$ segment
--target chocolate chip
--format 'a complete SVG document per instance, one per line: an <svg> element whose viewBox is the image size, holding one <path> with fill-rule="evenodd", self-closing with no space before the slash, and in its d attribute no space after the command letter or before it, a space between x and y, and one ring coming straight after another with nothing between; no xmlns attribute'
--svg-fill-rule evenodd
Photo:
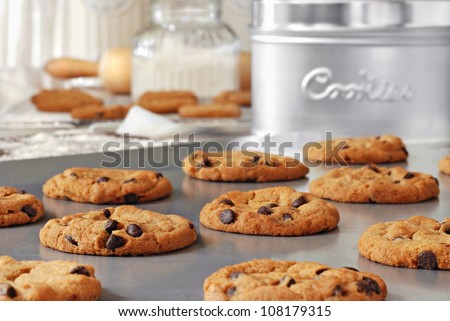
<svg viewBox="0 0 450 321"><path fill-rule="evenodd" d="M292 221L293 219L293 217L288 213L284 213L283 216L282 215L284 221Z"/></svg>
<svg viewBox="0 0 450 321"><path fill-rule="evenodd" d="M343 268L357 272L359 272L359 270L355 268L351 267L344 266L346 267L341 267Z"/></svg>
<svg viewBox="0 0 450 321"><path fill-rule="evenodd" d="M7 213L10 214L15 213L15 211L13 210L8 210Z"/></svg>
<svg viewBox="0 0 450 321"><path fill-rule="evenodd" d="M410 179L414 177L415 175L412 173L409 172L402 178L406 179Z"/></svg>
<svg viewBox="0 0 450 321"><path fill-rule="evenodd" d="M242 274L239 272L232 272L229 276L230 279L232 280L237 278Z"/></svg>
<svg viewBox="0 0 450 321"><path fill-rule="evenodd" d="M71 174L70 172L70 176L76 178L78 178L78 175L76 173L72 172Z"/></svg>
<svg viewBox="0 0 450 321"><path fill-rule="evenodd" d="M376 201L371 198L369 198L368 202L372 204L376 204Z"/></svg>
<svg viewBox="0 0 450 321"><path fill-rule="evenodd" d="M406 155L407 156L409 156L409 154L406 148L404 147L402 147L402 149Z"/></svg>
<svg viewBox="0 0 450 321"><path fill-rule="evenodd" d="M271 204L267 204L266 207L270 208L274 208L280 206L278 204L274 203L269 203Z"/></svg>
<svg viewBox="0 0 450 321"><path fill-rule="evenodd" d="M10 284L6 283L0 283L0 296L6 296L12 299L16 297L17 295L17 293L15 289Z"/></svg>
<svg viewBox="0 0 450 321"><path fill-rule="evenodd" d="M364 292L369 295L371 292L370 285L363 281L358 281L357 286L357 291L360 292Z"/></svg>
<svg viewBox="0 0 450 321"><path fill-rule="evenodd" d="M213 163L207 158L204 158L206 159L203 159L202 164L203 167L213 167Z"/></svg>
<svg viewBox="0 0 450 321"><path fill-rule="evenodd" d="M449 234L450 236L450 225L448 226L443 226L443 231L445 234ZM447 223L442 223L445 224Z"/></svg>
<svg viewBox="0 0 450 321"><path fill-rule="evenodd" d="M137 203L139 198L138 195L137 195L133 193L129 193L124 196L124 202L127 204L133 204Z"/></svg>
<svg viewBox="0 0 450 321"><path fill-rule="evenodd" d="M128 179L122 182L122 184L133 183L135 183L137 180L134 178L130 178L132 179Z"/></svg>
<svg viewBox="0 0 450 321"><path fill-rule="evenodd" d="M220 213L220 221L224 224L229 224L235 221L236 216L235 212L229 209L226 209Z"/></svg>
<svg viewBox="0 0 450 321"><path fill-rule="evenodd" d="M16 194L23 194L21 195L26 194L28 193L24 190L19 190L21 189L17 190L16 189Z"/></svg>
<svg viewBox="0 0 450 321"><path fill-rule="evenodd" d="M418 268L424 269L433 270L438 268L438 264L435 255L430 251L424 251L419 254L417 258L418 262Z"/></svg>
<svg viewBox="0 0 450 321"><path fill-rule="evenodd" d="M399 180L396 180L392 183L397 184L401 183L400 182Z"/></svg>
<svg viewBox="0 0 450 321"><path fill-rule="evenodd" d="M77 274L84 275L90 277L90 274L86 267L81 265L74 267L70 272L70 274Z"/></svg>
<svg viewBox="0 0 450 321"><path fill-rule="evenodd" d="M111 179L109 177L101 176L103 177L99 177L97 180L97 183L107 182Z"/></svg>
<svg viewBox="0 0 450 321"><path fill-rule="evenodd" d="M236 291L236 287L233 286L233 287L228 288L226 292L227 296L232 296L234 295Z"/></svg>
<svg viewBox="0 0 450 321"><path fill-rule="evenodd" d="M316 271L316 275L319 275L328 270L330 269L327 268L324 268L320 269Z"/></svg>
<svg viewBox="0 0 450 321"><path fill-rule="evenodd" d="M342 296L344 294L344 290L343 290L342 286L338 285L332 290L332 296Z"/></svg>
<svg viewBox="0 0 450 321"><path fill-rule="evenodd" d="M375 139L378 140L382 137L380 136L376 136Z"/></svg>
<svg viewBox="0 0 450 321"><path fill-rule="evenodd" d="M235 204L229 199L223 199L218 203L221 204L225 204L231 206L235 206Z"/></svg>
<svg viewBox="0 0 450 321"><path fill-rule="evenodd" d="M307 203L306 197L302 196L298 198L292 203L292 207L297 208Z"/></svg>
<svg viewBox="0 0 450 321"><path fill-rule="evenodd" d="M78 246L78 242L75 241L72 237L73 236L65 236L65 239L73 245Z"/></svg>
<svg viewBox="0 0 450 321"><path fill-rule="evenodd" d="M105 231L110 234L113 232L111 231L117 230L119 222L115 220L109 220L105 223L104 227Z"/></svg>
<svg viewBox="0 0 450 321"><path fill-rule="evenodd" d="M255 155L252 159L252 162L258 162L260 160L260 156L259 155Z"/></svg>
<svg viewBox="0 0 450 321"><path fill-rule="evenodd" d="M114 234L111 234L108 239L106 243L106 248L109 250L113 251L117 248L122 247L125 243L124 239L121 237Z"/></svg>
<svg viewBox="0 0 450 321"><path fill-rule="evenodd" d="M127 234L131 236L136 238L141 236L143 233L142 229L136 224L131 224L127 227L126 232Z"/></svg>
<svg viewBox="0 0 450 321"><path fill-rule="evenodd" d="M0 156L8 155L8 152L2 149L0 149Z"/></svg>
<svg viewBox="0 0 450 321"><path fill-rule="evenodd" d="M268 215L272 214L272 212L270 208L266 206L261 206L257 211L258 214Z"/></svg>
<svg viewBox="0 0 450 321"><path fill-rule="evenodd" d="M25 213L31 218L35 216L36 216L37 212L31 205L26 205L20 210Z"/></svg>
<svg viewBox="0 0 450 321"><path fill-rule="evenodd" d="M363 277L363 281L367 283L368 284L371 291L371 292L375 292L376 294L380 294L381 292L381 290L378 283L374 280L371 278L367 277Z"/></svg>
<svg viewBox="0 0 450 321"><path fill-rule="evenodd" d="M273 161L269 159L270 160L267 160L265 161L265 165L271 167L277 167L277 162L275 161Z"/></svg>
<svg viewBox="0 0 450 321"><path fill-rule="evenodd" d="M159 172L156 173L156 178L158 178L158 179L164 176L163 175L163 174Z"/></svg>
<svg viewBox="0 0 450 321"><path fill-rule="evenodd" d="M377 282L374 280L368 277L363 277L363 279L357 283L357 291L360 292L364 292L368 295L371 295L373 291L374 292L377 294L380 294L381 292L380 288Z"/></svg>
<svg viewBox="0 0 450 321"><path fill-rule="evenodd" d="M288 287L292 286L292 285L296 284L296 282L292 277L288 276L283 276L280 281L280 284L284 285Z"/></svg>
<svg viewBox="0 0 450 321"><path fill-rule="evenodd" d="M189 225L190 230L191 229L194 229L195 228L194 224L190 222Z"/></svg>
<svg viewBox="0 0 450 321"><path fill-rule="evenodd" d="M351 146L345 145L340 149L343 150L351 148L349 147Z"/></svg>
<svg viewBox="0 0 450 321"><path fill-rule="evenodd" d="M439 185L439 180L437 178L433 177L432 177L435 181L437 185L438 187Z"/></svg>
<svg viewBox="0 0 450 321"><path fill-rule="evenodd" d="M104 208L103 213L106 218L109 218L111 215L111 211L109 209L105 209Z"/></svg>
<svg viewBox="0 0 450 321"><path fill-rule="evenodd" d="M369 163L368 168L376 173L380 173L380 171L375 165L371 164L370 165Z"/></svg>

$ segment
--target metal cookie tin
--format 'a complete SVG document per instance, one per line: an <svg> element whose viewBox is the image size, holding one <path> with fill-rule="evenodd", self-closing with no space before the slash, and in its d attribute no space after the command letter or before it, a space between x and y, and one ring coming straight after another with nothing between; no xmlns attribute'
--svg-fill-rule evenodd
<svg viewBox="0 0 450 321"><path fill-rule="evenodd" d="M358 135L392 133L407 139L425 139L450 140L450 1L355 1L253 0L253 15L251 28L252 42L253 116L253 130L255 134L304 132L323 137L323 131L331 131L337 135Z"/></svg>

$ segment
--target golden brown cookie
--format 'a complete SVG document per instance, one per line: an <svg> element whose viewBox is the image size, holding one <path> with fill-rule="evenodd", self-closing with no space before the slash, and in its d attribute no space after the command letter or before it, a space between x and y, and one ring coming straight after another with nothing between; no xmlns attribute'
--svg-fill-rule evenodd
<svg viewBox="0 0 450 321"><path fill-rule="evenodd" d="M214 98L214 103L224 104L229 103L238 104L236 105L243 106L251 106L251 91L249 90L236 90L234 91L226 91L222 93Z"/></svg>
<svg viewBox="0 0 450 321"><path fill-rule="evenodd" d="M54 176L47 181L43 187L43 191L46 196L53 198L71 200L76 202L100 204L132 204L146 202L160 199L171 194L172 186L169 180L160 173L150 171L94 168L69 168L62 173Z"/></svg>
<svg viewBox="0 0 450 321"><path fill-rule="evenodd" d="M302 178L308 173L309 169L297 160L290 157L271 155L253 151L240 151L237 150L213 153L209 153L201 151L197 151L185 158L183 164L183 169L186 174L197 179L213 181L251 181L258 182L281 181L292 180Z"/></svg>
<svg viewBox="0 0 450 321"><path fill-rule="evenodd" d="M331 230L336 227L340 219L338 211L334 206L308 193L299 192L287 186L280 186L243 192L239 191L232 191L222 195L204 206L200 213L200 222L208 228L228 232L245 234L291 236L308 235Z"/></svg>
<svg viewBox="0 0 450 321"><path fill-rule="evenodd" d="M69 301L96 300L100 297L101 291L101 284L95 277L95 269L91 266L72 261L17 261L8 256L0 256L0 301Z"/></svg>
<svg viewBox="0 0 450 321"><path fill-rule="evenodd" d="M44 214L44 207L41 201L39 200L33 195L21 190L11 187L6 187L0 186L0 227L3 227L15 225L19 225L37 222Z"/></svg>
<svg viewBox="0 0 450 321"><path fill-rule="evenodd" d="M361 255L370 260L383 264L393 266L420 269L435 269L450 270L450 218L446 218L443 223L441 223L431 218L420 216L413 216L406 220L402 220L379 223L371 226L363 233L359 240L358 247Z"/></svg>
<svg viewBox="0 0 450 321"><path fill-rule="evenodd" d="M79 120L107 120L124 119L126 116L131 106L114 105L116 106L101 106L91 105L93 106L88 106L76 108L71 111L71 118Z"/></svg>
<svg viewBox="0 0 450 321"><path fill-rule="evenodd" d="M99 106L103 105L103 101L83 92L74 89L66 90L59 89L57 90L44 90L37 94L32 97L31 100L38 110L46 112L69 112L73 109L81 107L90 106L94 105Z"/></svg>
<svg viewBox="0 0 450 321"><path fill-rule="evenodd" d="M197 105L185 105L181 107L178 111L181 117L186 118L226 118L241 117L241 110L238 105L229 103L221 104Z"/></svg>
<svg viewBox="0 0 450 321"><path fill-rule="evenodd" d="M447 155L439 161L439 170L443 173L449 175L450 175L450 155Z"/></svg>
<svg viewBox="0 0 450 321"><path fill-rule="evenodd" d="M106 256L130 256L150 255L177 250L185 247L195 242L196 238L195 226L189 220L177 215L165 215L131 206L120 206L115 208L108 208L89 212L70 215L48 221L40 232L40 240L42 245L64 252L79 254L86 254Z"/></svg>
<svg viewBox="0 0 450 321"><path fill-rule="evenodd" d="M390 203L394 204L409 203L416 203L439 196L439 189L438 180L430 175L417 172L410 172L400 167L389 168L372 165L356 168L351 168L345 167L333 169L321 177L313 181L309 184L309 188L312 194L316 196L341 202L362 203Z"/></svg>
<svg viewBox="0 0 450 321"><path fill-rule="evenodd" d="M378 276L369 272L360 272L356 269L348 267L334 268L318 263L310 262L281 261L266 259L254 260L222 268L211 275L204 281L204 300L217 301L318 301L331 300L336 301L383 300L387 294L387 289L384 281Z"/></svg>
<svg viewBox="0 0 450 321"><path fill-rule="evenodd" d="M142 95L139 99L137 103L141 107L153 112L161 114L173 113L177 113L179 108L184 105L197 104L198 100L195 94L189 91L160 91L156 92L147 92Z"/></svg>
<svg viewBox="0 0 450 321"><path fill-rule="evenodd" d="M404 161L408 158L408 153L402 140L398 137L391 135L383 135L379 136L345 138L337 139L330 141L320 142L320 147L310 147L307 151L307 157L309 161L314 162L336 163L343 164L357 164L380 163L390 163Z"/></svg>

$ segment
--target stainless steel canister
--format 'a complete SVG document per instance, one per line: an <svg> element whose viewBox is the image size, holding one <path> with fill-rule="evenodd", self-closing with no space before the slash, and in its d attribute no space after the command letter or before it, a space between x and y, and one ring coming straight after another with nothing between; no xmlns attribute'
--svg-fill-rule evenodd
<svg viewBox="0 0 450 321"><path fill-rule="evenodd" d="M304 132L322 135L326 131L331 131L340 136L388 133L399 135L407 139L450 140L450 1L375 1L253 0L252 38L253 128L255 134Z"/></svg>

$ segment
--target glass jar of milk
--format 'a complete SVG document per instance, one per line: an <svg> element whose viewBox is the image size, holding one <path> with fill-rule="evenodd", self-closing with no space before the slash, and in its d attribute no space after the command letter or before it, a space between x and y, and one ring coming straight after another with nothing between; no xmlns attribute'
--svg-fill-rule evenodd
<svg viewBox="0 0 450 321"><path fill-rule="evenodd" d="M153 0L150 4L150 12L151 20L149 26L135 37L133 51L132 88L132 95L135 100L147 91L186 90L192 91L201 99L209 99L226 90L233 90L239 88L238 55L240 48L239 40L231 29L221 21L221 0Z"/></svg>

